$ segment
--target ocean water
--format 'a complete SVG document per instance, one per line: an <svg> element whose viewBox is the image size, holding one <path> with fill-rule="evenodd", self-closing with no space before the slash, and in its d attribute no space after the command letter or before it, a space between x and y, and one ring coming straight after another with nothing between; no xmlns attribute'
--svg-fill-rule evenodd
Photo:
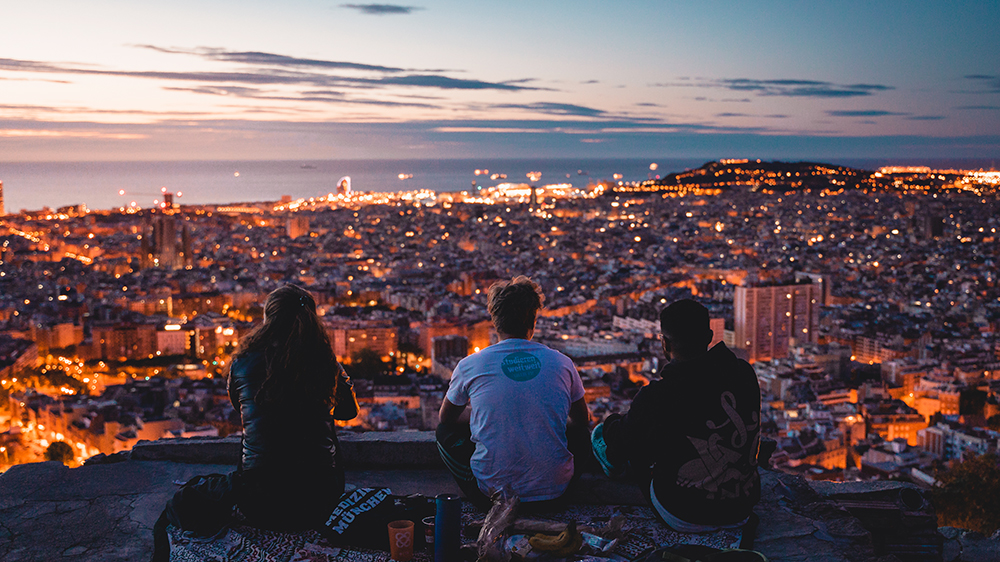
<svg viewBox="0 0 1000 562"><path fill-rule="evenodd" d="M297 198L324 195L332 192L341 177L350 176L355 191L390 191L424 189L439 191L460 191L478 185L489 186L503 181L524 182L528 172L542 172L539 184L568 183L581 188L596 180L611 180L614 174L622 174L624 181L636 181L700 166L710 159L704 158L680 159L482 159L453 160L330 160L308 161L193 161L125 162L0 162L0 174L7 213L83 203L93 209L117 208L133 201L146 208L160 198L161 186L184 195L175 201L184 204L215 204L278 200L283 194ZM935 167L990 168L996 164L989 160L904 161L888 159L811 159L807 160L872 169L885 165L927 165ZM488 175L475 175L476 169L507 174L507 180L491 180ZM399 180L399 174L412 174L411 179ZM653 161L659 166L655 172L649 169Z"/></svg>
<svg viewBox="0 0 1000 562"><path fill-rule="evenodd" d="M151 206L154 199L159 199L162 187L184 194L176 202L183 204L214 204L278 200L283 194L295 198L325 195L333 191L341 177L349 175L354 191L391 191L425 189L440 191L468 190L476 182L484 187L505 181L527 182L527 172L541 172L540 184L567 182L582 188L592 181L612 178L618 172L627 182L703 165L705 159L657 160L658 170L652 172L649 159L570 159L522 160L479 159L474 160L377 160L263 161L64 162L0 163L0 180L3 184L6 209L8 213L84 203L92 209L116 208L135 200L142 207ZM507 179L491 180L488 174L475 176L476 169L507 174ZM399 174L413 175L410 179L400 180Z"/></svg>

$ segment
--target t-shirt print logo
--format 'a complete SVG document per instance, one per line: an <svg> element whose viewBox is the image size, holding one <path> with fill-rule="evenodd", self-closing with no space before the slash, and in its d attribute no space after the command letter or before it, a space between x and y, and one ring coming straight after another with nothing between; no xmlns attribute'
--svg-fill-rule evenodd
<svg viewBox="0 0 1000 562"><path fill-rule="evenodd" d="M515 352L507 355L502 361L501 366L502 370L505 375L512 380L519 382L524 382L535 378L540 372L541 364L538 358L526 352Z"/></svg>

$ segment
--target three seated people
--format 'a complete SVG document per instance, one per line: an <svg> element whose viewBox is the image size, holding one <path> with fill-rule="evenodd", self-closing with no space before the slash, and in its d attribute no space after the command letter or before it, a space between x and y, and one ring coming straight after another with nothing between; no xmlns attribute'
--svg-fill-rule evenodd
<svg viewBox="0 0 1000 562"><path fill-rule="evenodd" d="M713 337L706 308L692 300L676 301L660 313L662 347L667 361L656 380L640 390L625 415L613 414L589 434L590 415L581 378L570 358L531 339L545 298L538 284L523 275L489 288L487 306L500 341L458 362L440 410L436 439L440 455L466 497L481 509L488 509L495 493L518 496L525 511L557 509L574 480L588 464L597 464L610 476L635 478L649 490L649 501L662 521L677 531L697 533L745 525L761 493L756 461L760 440L760 391L753 368L721 343L708 349ZM245 523L277 530L316 528L329 515L344 491L344 473L333 419L351 419L359 412L352 385L335 357L311 294L290 284L268 295L263 322L243 338L230 368L229 395L243 422L241 465L232 474L194 478L169 501L154 530L156 546L153 560L167 560L166 528L167 523L209 536L234 520L235 511Z"/></svg>

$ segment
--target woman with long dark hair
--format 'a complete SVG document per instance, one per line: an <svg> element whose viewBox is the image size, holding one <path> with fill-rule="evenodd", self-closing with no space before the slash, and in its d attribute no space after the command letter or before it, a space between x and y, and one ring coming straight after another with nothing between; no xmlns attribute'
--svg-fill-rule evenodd
<svg viewBox="0 0 1000 562"><path fill-rule="evenodd" d="M260 526L277 528L314 526L329 514L344 490L344 471L339 459L334 419L351 419L357 415L357 405L349 379L335 357L328 337L317 314L315 300L306 290L294 285L284 285L270 294L265 304L263 322L243 337L231 365L229 383L229 395L234 407L240 412L243 429L241 465L235 481L237 506L248 521Z"/></svg>
<svg viewBox="0 0 1000 562"><path fill-rule="evenodd" d="M334 421L351 419L358 414L358 406L350 380L336 359L310 293L290 283L270 293L264 305L264 320L243 337L231 364L228 391L233 406L240 413L243 430L241 458L237 470L227 475L217 474L193 478L169 501L154 529L154 561L169 558L166 530L168 524L209 537L233 521L273 530L315 529L324 523L343 493L345 485Z"/></svg>

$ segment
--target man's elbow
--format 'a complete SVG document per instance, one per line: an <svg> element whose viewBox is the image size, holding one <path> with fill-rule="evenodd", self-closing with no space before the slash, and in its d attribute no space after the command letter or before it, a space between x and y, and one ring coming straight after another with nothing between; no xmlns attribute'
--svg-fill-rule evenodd
<svg viewBox="0 0 1000 562"><path fill-rule="evenodd" d="M588 427L590 420L590 413L589 408L584 400L582 399L571 405L569 416L569 425L576 427Z"/></svg>
<svg viewBox="0 0 1000 562"><path fill-rule="evenodd" d="M451 402L446 398L442 404L439 414L439 423L455 423L461 420L461 414L465 411L465 406L457 406Z"/></svg>

